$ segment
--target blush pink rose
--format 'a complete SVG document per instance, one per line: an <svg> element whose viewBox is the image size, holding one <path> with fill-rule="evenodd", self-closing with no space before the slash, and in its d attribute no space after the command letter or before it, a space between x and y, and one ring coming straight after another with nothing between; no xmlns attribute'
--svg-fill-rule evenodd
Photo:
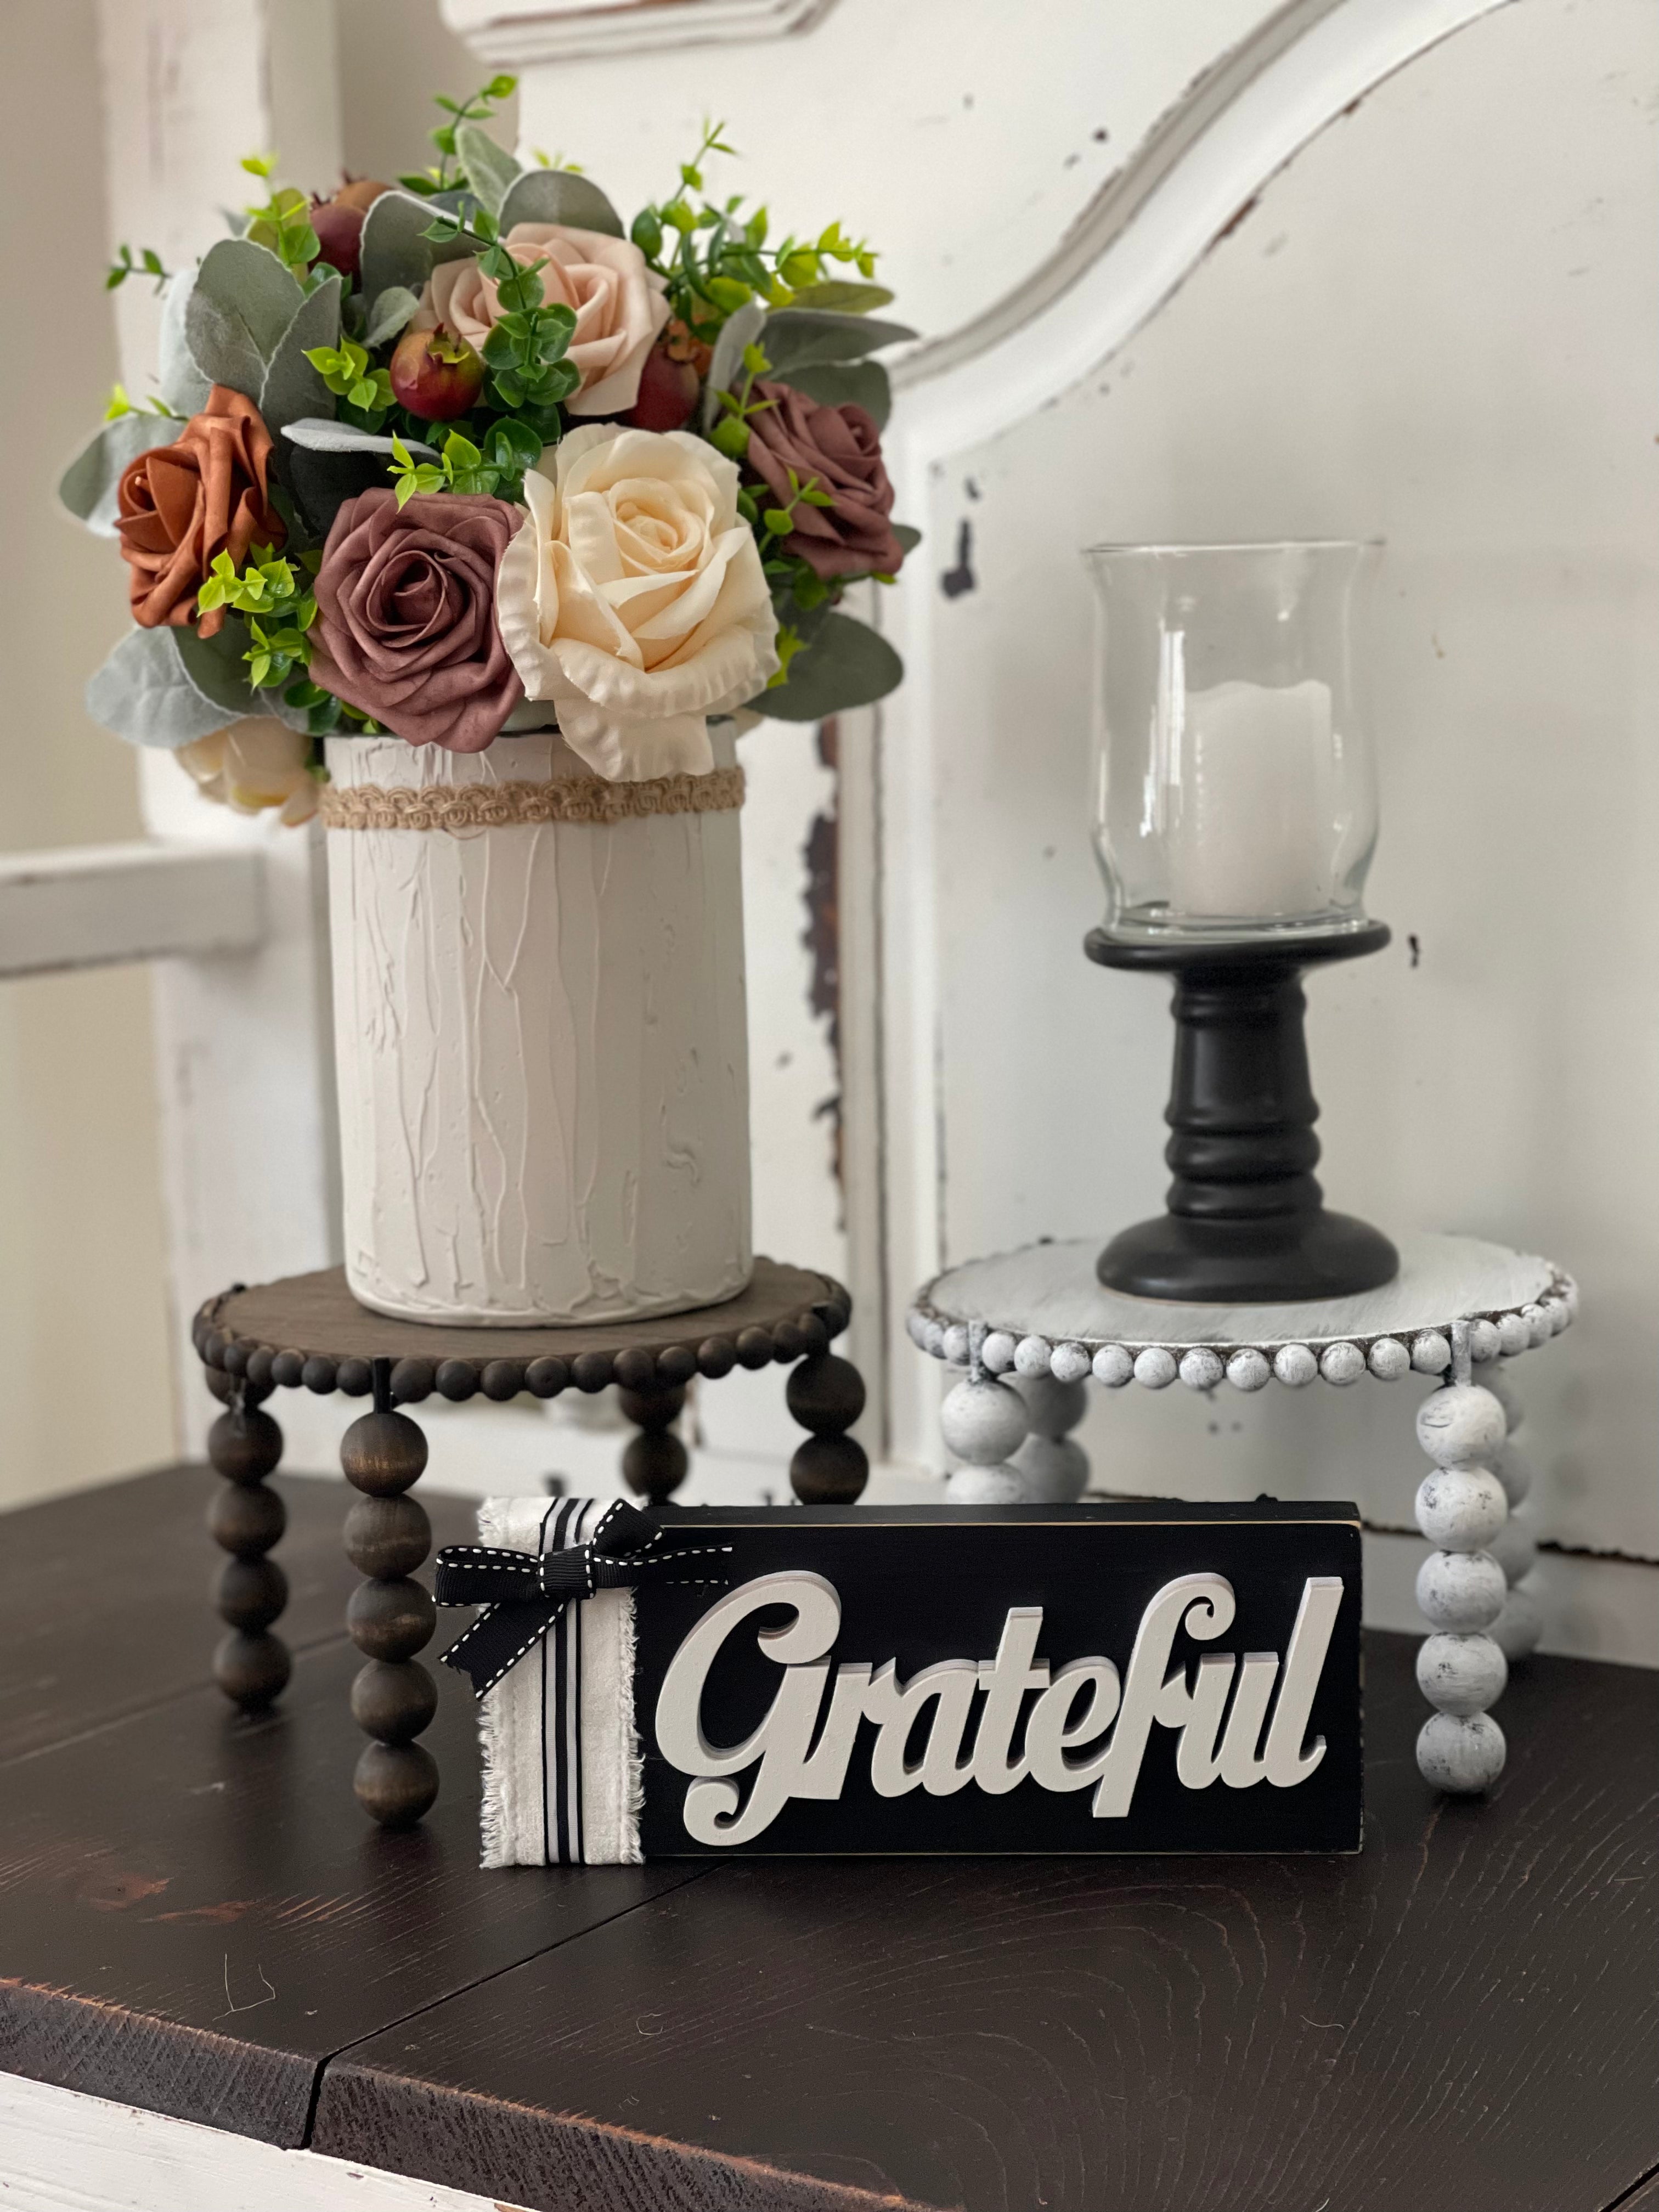
<svg viewBox="0 0 1659 2212"><path fill-rule="evenodd" d="M620 413L635 404L642 367L670 313L664 277L648 268L641 251L629 240L555 225L526 222L514 225L501 241L514 258L526 267L539 262L544 303L568 305L577 317L567 357L581 373L581 387L562 404L569 415L594 416ZM501 311L495 286L471 257L435 265L410 326L423 330L445 325L481 351Z"/></svg>
<svg viewBox="0 0 1659 2212"><path fill-rule="evenodd" d="M459 753L488 748L523 695L523 685L499 634L495 616L495 583L502 556L524 520L520 508L492 496L445 495L412 496L401 509L390 487L368 490L340 506L314 586L317 613L311 632L310 679L412 744L435 744Z"/></svg>

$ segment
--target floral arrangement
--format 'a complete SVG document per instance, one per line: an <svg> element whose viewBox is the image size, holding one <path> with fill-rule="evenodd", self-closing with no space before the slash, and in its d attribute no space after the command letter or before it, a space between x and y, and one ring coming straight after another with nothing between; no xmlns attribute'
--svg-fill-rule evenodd
<svg viewBox="0 0 1659 2212"><path fill-rule="evenodd" d="M711 768L708 718L752 711L805 721L883 696L903 672L893 648L840 604L851 582L890 582L918 534L896 523L880 444L891 392L877 354L915 333L876 314L890 303L868 246L831 224L814 239L772 238L766 209L705 196L704 166L734 150L710 127L670 197L623 224L601 190L574 166L520 167L485 127L515 81L501 76L467 102L440 101L436 166L389 185L352 179L325 199L272 185L273 161L245 161L268 195L187 271L124 246L107 283L150 276L162 296L156 392L139 407L118 386L103 426L62 478L64 504L123 552L135 625L88 687L94 717L128 741L173 748L208 796L300 821L314 811L326 735L392 732L413 744L478 751L507 730L554 726L597 775L632 781Z"/></svg>

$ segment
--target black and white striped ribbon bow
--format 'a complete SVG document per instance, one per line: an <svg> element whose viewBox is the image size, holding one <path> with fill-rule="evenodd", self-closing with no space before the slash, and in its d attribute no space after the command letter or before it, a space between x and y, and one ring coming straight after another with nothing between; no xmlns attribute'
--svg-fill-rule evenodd
<svg viewBox="0 0 1659 2212"><path fill-rule="evenodd" d="M671 1573L689 1560L707 1560L730 1547L690 1547L672 1540L672 1533L621 1499L609 1505L586 1545L533 1554L513 1549L463 1545L444 1547L436 1556L434 1595L439 1606L480 1606L479 1619L442 1655L442 1662L470 1676L477 1697L483 1697L536 1644L571 1601L592 1597L597 1592L655 1580L724 1582L719 1574Z"/></svg>

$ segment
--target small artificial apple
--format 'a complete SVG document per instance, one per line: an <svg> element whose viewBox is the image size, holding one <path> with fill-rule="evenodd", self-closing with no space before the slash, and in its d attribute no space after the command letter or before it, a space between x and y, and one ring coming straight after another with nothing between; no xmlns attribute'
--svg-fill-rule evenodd
<svg viewBox="0 0 1659 2212"><path fill-rule="evenodd" d="M485 367L478 353L465 340L440 324L435 329L407 331L397 347L390 364L390 379L394 398L410 413L428 421L448 421L465 416L477 401L484 382Z"/></svg>
<svg viewBox="0 0 1659 2212"><path fill-rule="evenodd" d="M356 282L361 279L361 237L367 210L389 187L368 178L347 181L330 200L313 202L309 216L319 242L321 260Z"/></svg>
<svg viewBox="0 0 1659 2212"><path fill-rule="evenodd" d="M629 426L656 432L669 432L683 428L696 410L702 385L695 362L675 357L666 343L658 343L642 364L635 404L619 418Z"/></svg>

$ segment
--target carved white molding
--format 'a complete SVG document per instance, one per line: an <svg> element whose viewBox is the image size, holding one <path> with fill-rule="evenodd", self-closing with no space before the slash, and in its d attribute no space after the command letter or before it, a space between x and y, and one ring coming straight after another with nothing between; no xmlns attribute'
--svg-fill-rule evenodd
<svg viewBox="0 0 1659 2212"><path fill-rule="evenodd" d="M900 400L884 440L900 514L924 514L930 477L948 461L1050 405L1104 363L1167 301L1295 155L1377 86L1507 0L1291 0L1189 88L1057 250L975 325L916 350L895 368ZM883 707L885 1181L890 1233L887 1261L894 1285L927 1281L942 1263L943 1101L939 1054L939 959L935 799L951 770L949 733L936 727L933 618L939 548L907 568L880 611L906 662L906 684ZM936 1380L908 1352L901 1298L890 1313L894 1455L925 1462L930 1447Z"/></svg>
<svg viewBox="0 0 1659 2212"><path fill-rule="evenodd" d="M835 0L623 0L595 5L595 0L441 0L443 20L483 60L518 69L570 59L782 37L809 28L826 13Z"/></svg>

